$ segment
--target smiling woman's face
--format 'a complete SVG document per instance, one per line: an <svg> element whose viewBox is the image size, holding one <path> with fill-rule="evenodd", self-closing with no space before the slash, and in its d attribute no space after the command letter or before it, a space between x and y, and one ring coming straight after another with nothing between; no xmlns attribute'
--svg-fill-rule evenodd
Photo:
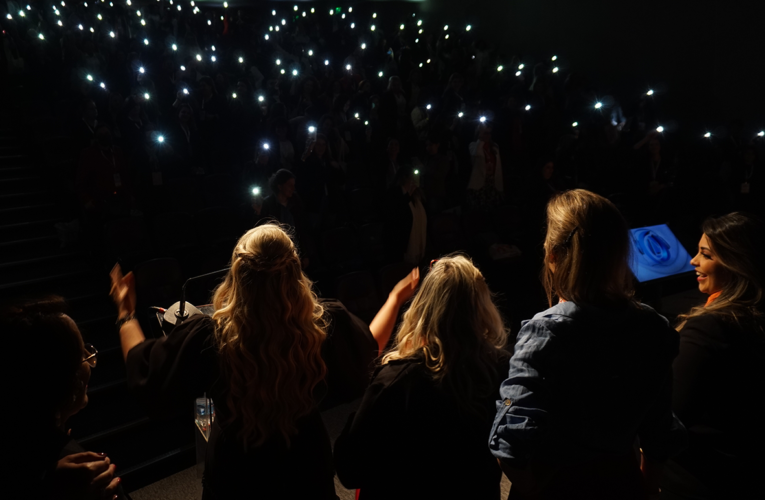
<svg viewBox="0 0 765 500"><path fill-rule="evenodd" d="M705 233L699 241L698 252L689 262L695 267L697 274L697 280L699 284L699 289L702 293L711 294L721 291L730 278L728 270L719 262Z"/></svg>

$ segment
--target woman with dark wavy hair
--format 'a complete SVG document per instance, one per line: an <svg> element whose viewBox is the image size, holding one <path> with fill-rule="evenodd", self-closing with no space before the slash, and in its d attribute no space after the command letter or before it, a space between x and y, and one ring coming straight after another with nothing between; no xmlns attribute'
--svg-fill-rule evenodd
<svg viewBox="0 0 765 500"><path fill-rule="evenodd" d="M685 482L687 487L697 482L696 488L706 492L697 498L765 498L765 490L759 474L765 464L762 453L765 448L765 304L762 297L765 285L765 224L755 217L744 213L733 213L719 217L707 219L702 226L703 234L698 245L698 252L690 262L696 269L699 290L708 296L706 303L680 316L680 352L674 363L673 409L689 430L689 448L674 460L694 477Z"/></svg>
<svg viewBox="0 0 765 500"><path fill-rule="evenodd" d="M243 234L233 251L229 273L213 295L214 315L193 315L162 340L146 340L135 317L135 297L132 274L123 278L118 270L113 271L113 296L118 306L120 334L130 387L153 416L187 409L205 393L213 400L216 413L207 448L203 498L296 498L335 499L331 446L318 409L334 403L350 401L361 395L367 384L370 364L389 337L393 326L370 329L337 301L318 301L308 278L303 274L298 253L288 234L277 225L265 224ZM397 308L389 307L382 312L394 318Z"/></svg>

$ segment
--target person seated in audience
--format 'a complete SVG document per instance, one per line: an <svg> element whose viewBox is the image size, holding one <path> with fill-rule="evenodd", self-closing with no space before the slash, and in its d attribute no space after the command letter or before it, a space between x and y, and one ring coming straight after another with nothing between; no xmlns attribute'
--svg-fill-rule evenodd
<svg viewBox="0 0 765 500"><path fill-rule="evenodd" d="M22 301L2 308L0 312L0 326L6 338L8 353L31 353L25 360L34 365L33 369L25 370L23 383L8 384L6 398L21 412L15 420L10 436L12 447L18 455L6 464L6 471L16 484L13 496L21 498L70 499L107 499L126 498L120 486L121 479L115 475L116 467L105 454L87 451L68 435L67 421L88 405L87 389L91 371L96 365L98 351L90 344L85 344L76 323L65 314L66 304L60 296L49 296L38 300ZM7 373L6 381L18 378L19 373Z"/></svg>
<svg viewBox="0 0 765 500"><path fill-rule="evenodd" d="M98 108L93 100L88 99L83 102L81 110L80 119L73 124L74 129L72 135L78 152L85 148L91 146L95 136L95 130L98 124Z"/></svg>
<svg viewBox="0 0 765 500"><path fill-rule="evenodd" d="M187 411L195 399L206 393L214 401L215 413L207 449L203 487L205 498L302 498L336 500L330 440L318 410L320 404L349 402L362 394L367 384L370 364L392 334L392 322L378 321L371 330L337 301L318 301L310 282L301 269L300 257L290 237L279 226L267 224L251 229L241 237L232 252L229 272L213 296L214 315L194 315L179 325L166 338L146 339L136 318L135 279L131 273L123 277L118 265L112 272L112 296L118 308L120 339L127 370L128 387L154 417ZM398 288L398 307L411 297L417 281L411 273ZM398 315L388 303L381 312L387 318Z"/></svg>
<svg viewBox="0 0 765 500"><path fill-rule="evenodd" d="M492 426L499 385L507 372L510 355L504 348L508 334L484 277L468 258L457 255L444 257L434 262L399 326L394 345L383 357L357 411L351 415L334 448L335 462L339 479L347 487L360 489L359 499L407 498L445 498L498 499L500 494L501 469L486 446L486 437ZM383 474L393 462L399 470L414 474Z"/></svg>
<svg viewBox="0 0 765 500"><path fill-rule="evenodd" d="M295 176L289 170L281 169L271 176L268 183L271 194L264 199L257 196L253 199L251 206L256 216L257 224L273 222L293 231L301 254L301 264L304 270L308 268L311 256L315 254L315 246L311 237L309 224L306 219L306 215L299 196L295 191Z"/></svg>
<svg viewBox="0 0 765 500"><path fill-rule="evenodd" d="M135 206L135 201L132 176L127 159L120 148L113 145L110 129L105 125L99 125L96 131L94 145L82 151L79 160L76 180L80 201L85 211L87 217L100 218L111 215L124 215Z"/></svg>
<svg viewBox="0 0 765 500"><path fill-rule="evenodd" d="M684 482L667 481L662 489L685 498L764 498L765 490L759 475L765 463L762 452L765 447L765 431L761 428L765 417L765 400L758 396L765 391L765 266L762 261L765 250L765 224L754 216L738 212L705 220L697 253L690 262L696 269L699 290L708 296L706 303L680 316L680 350L674 364L673 409L689 432L689 448L673 460L692 476ZM720 393L729 404L716 403L709 398Z"/></svg>
<svg viewBox="0 0 765 500"><path fill-rule="evenodd" d="M295 167L295 149L293 144L288 137L289 125L288 121L285 119L277 119L273 125L276 138L275 145L278 151L279 167L286 170L293 171Z"/></svg>
<svg viewBox="0 0 765 500"><path fill-rule="evenodd" d="M411 167L402 167L397 172L393 184L386 193L383 218L383 242L387 259L392 262L403 261L417 266L425 255L427 236L427 215L423 205L424 201L421 190L417 186L416 175Z"/></svg>
<svg viewBox="0 0 765 500"><path fill-rule="evenodd" d="M486 211L504 204L504 187L502 165L498 146L492 140L492 123L486 120L478 126L476 134L477 140L469 145L472 169L467 188L466 205L469 210L480 211Z"/></svg>
<svg viewBox="0 0 765 500"><path fill-rule="evenodd" d="M391 188L394 184L394 180L398 171L402 167L399 159L400 145L397 139L390 137L387 141L387 145L385 153L378 161L376 176L375 177L380 180L377 183L387 189Z"/></svg>
<svg viewBox="0 0 765 500"><path fill-rule="evenodd" d="M192 107L188 104L183 104L178 109L178 120L168 131L166 142L171 145L176 157L177 168L176 168L178 175L188 175L195 172L195 165L197 161L197 156L199 137Z"/></svg>
<svg viewBox="0 0 765 500"><path fill-rule="evenodd" d="M130 96L127 100L124 110L125 113L120 122L120 128L122 136L122 144L127 154L129 155L143 147L145 136L145 130L148 125L148 120L142 109L142 105L138 96Z"/></svg>
<svg viewBox="0 0 765 500"><path fill-rule="evenodd" d="M678 352L678 336L666 319L633 298L632 277L629 266L630 242L626 223L614 204L600 196L580 189L559 194L548 203L543 282L551 308L526 321L519 331L506 380L502 383L495 421L488 444L512 484L509 499L645 499L657 492L663 462L684 446L685 431L672 414L672 362ZM642 451L639 458L635 451L636 442Z"/></svg>

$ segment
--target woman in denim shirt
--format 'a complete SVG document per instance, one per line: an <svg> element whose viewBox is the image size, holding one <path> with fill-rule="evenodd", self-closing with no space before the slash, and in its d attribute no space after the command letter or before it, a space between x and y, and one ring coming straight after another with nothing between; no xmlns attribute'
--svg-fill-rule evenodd
<svg viewBox="0 0 765 500"><path fill-rule="evenodd" d="M671 412L672 362L678 351L678 336L664 317L632 298L632 278L628 264L630 248L626 223L614 205L606 199L584 190L573 190L554 197L547 207L548 230L544 247L546 267L542 276L551 308L526 321L519 332L507 379L502 384L489 446L513 485L509 499L550 499L584 497L591 499L641 499L658 492L658 478L663 460L683 446L684 431Z"/></svg>

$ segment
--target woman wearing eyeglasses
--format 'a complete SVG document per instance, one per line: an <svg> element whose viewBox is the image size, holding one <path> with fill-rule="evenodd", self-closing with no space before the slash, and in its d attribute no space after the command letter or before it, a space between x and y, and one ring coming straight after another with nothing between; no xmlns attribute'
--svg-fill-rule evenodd
<svg viewBox="0 0 765 500"><path fill-rule="evenodd" d="M127 369L128 386L154 417L189 411L196 399L205 393L213 399L216 414L207 448L203 499L260 498L336 500L330 440L319 413L319 406L351 401L362 394L369 378L371 363L390 336L392 323L379 321L368 327L336 301L318 301L308 278L304 275L295 245L281 227L266 223L243 234L232 253L231 268L212 298L215 311L212 317L197 315L186 320L164 339L145 339L135 315L135 294L132 274L123 278L118 268L113 271L113 297L118 306L121 343ZM379 314L395 319L399 306L410 297L416 281L412 277L399 286Z"/></svg>
<svg viewBox="0 0 765 500"><path fill-rule="evenodd" d="M401 323L394 347L383 358L357 412L350 418L334 449L335 463L339 478L346 487L360 488L360 499L499 499L501 470L486 446L486 437L492 425L499 385L506 372L510 355L503 350L507 337L507 332L484 277L467 257L453 256L435 261Z"/></svg>
<svg viewBox="0 0 765 500"><path fill-rule="evenodd" d="M15 380L20 383L7 383L4 387L4 398L7 404L6 413L15 413L14 424L6 435L12 440L24 440L12 448L18 455L3 468L19 488L26 488L20 496L25 498L80 499L112 499L122 495L119 478L114 475L116 467L103 453L87 452L69 437L66 425L69 418L84 408L88 401L87 390L91 369L96 366L97 352L92 345L84 343L79 330L73 320L64 313L65 304L62 298L53 296L35 301L25 302L3 308L0 321L7 353L26 363L26 369L3 378L8 382Z"/></svg>
<svg viewBox="0 0 765 500"><path fill-rule="evenodd" d="M547 205L547 229L543 281L551 308L524 322L518 335L506 380L502 383L495 421L488 445L512 483L509 499L643 499L658 492L658 481L664 461L681 447L686 433L672 415L672 362L678 351L678 336L666 319L632 297L632 277L628 264L630 248L627 224L615 206L605 198L582 189L556 195ZM642 464L638 457L636 442L642 451Z"/></svg>

